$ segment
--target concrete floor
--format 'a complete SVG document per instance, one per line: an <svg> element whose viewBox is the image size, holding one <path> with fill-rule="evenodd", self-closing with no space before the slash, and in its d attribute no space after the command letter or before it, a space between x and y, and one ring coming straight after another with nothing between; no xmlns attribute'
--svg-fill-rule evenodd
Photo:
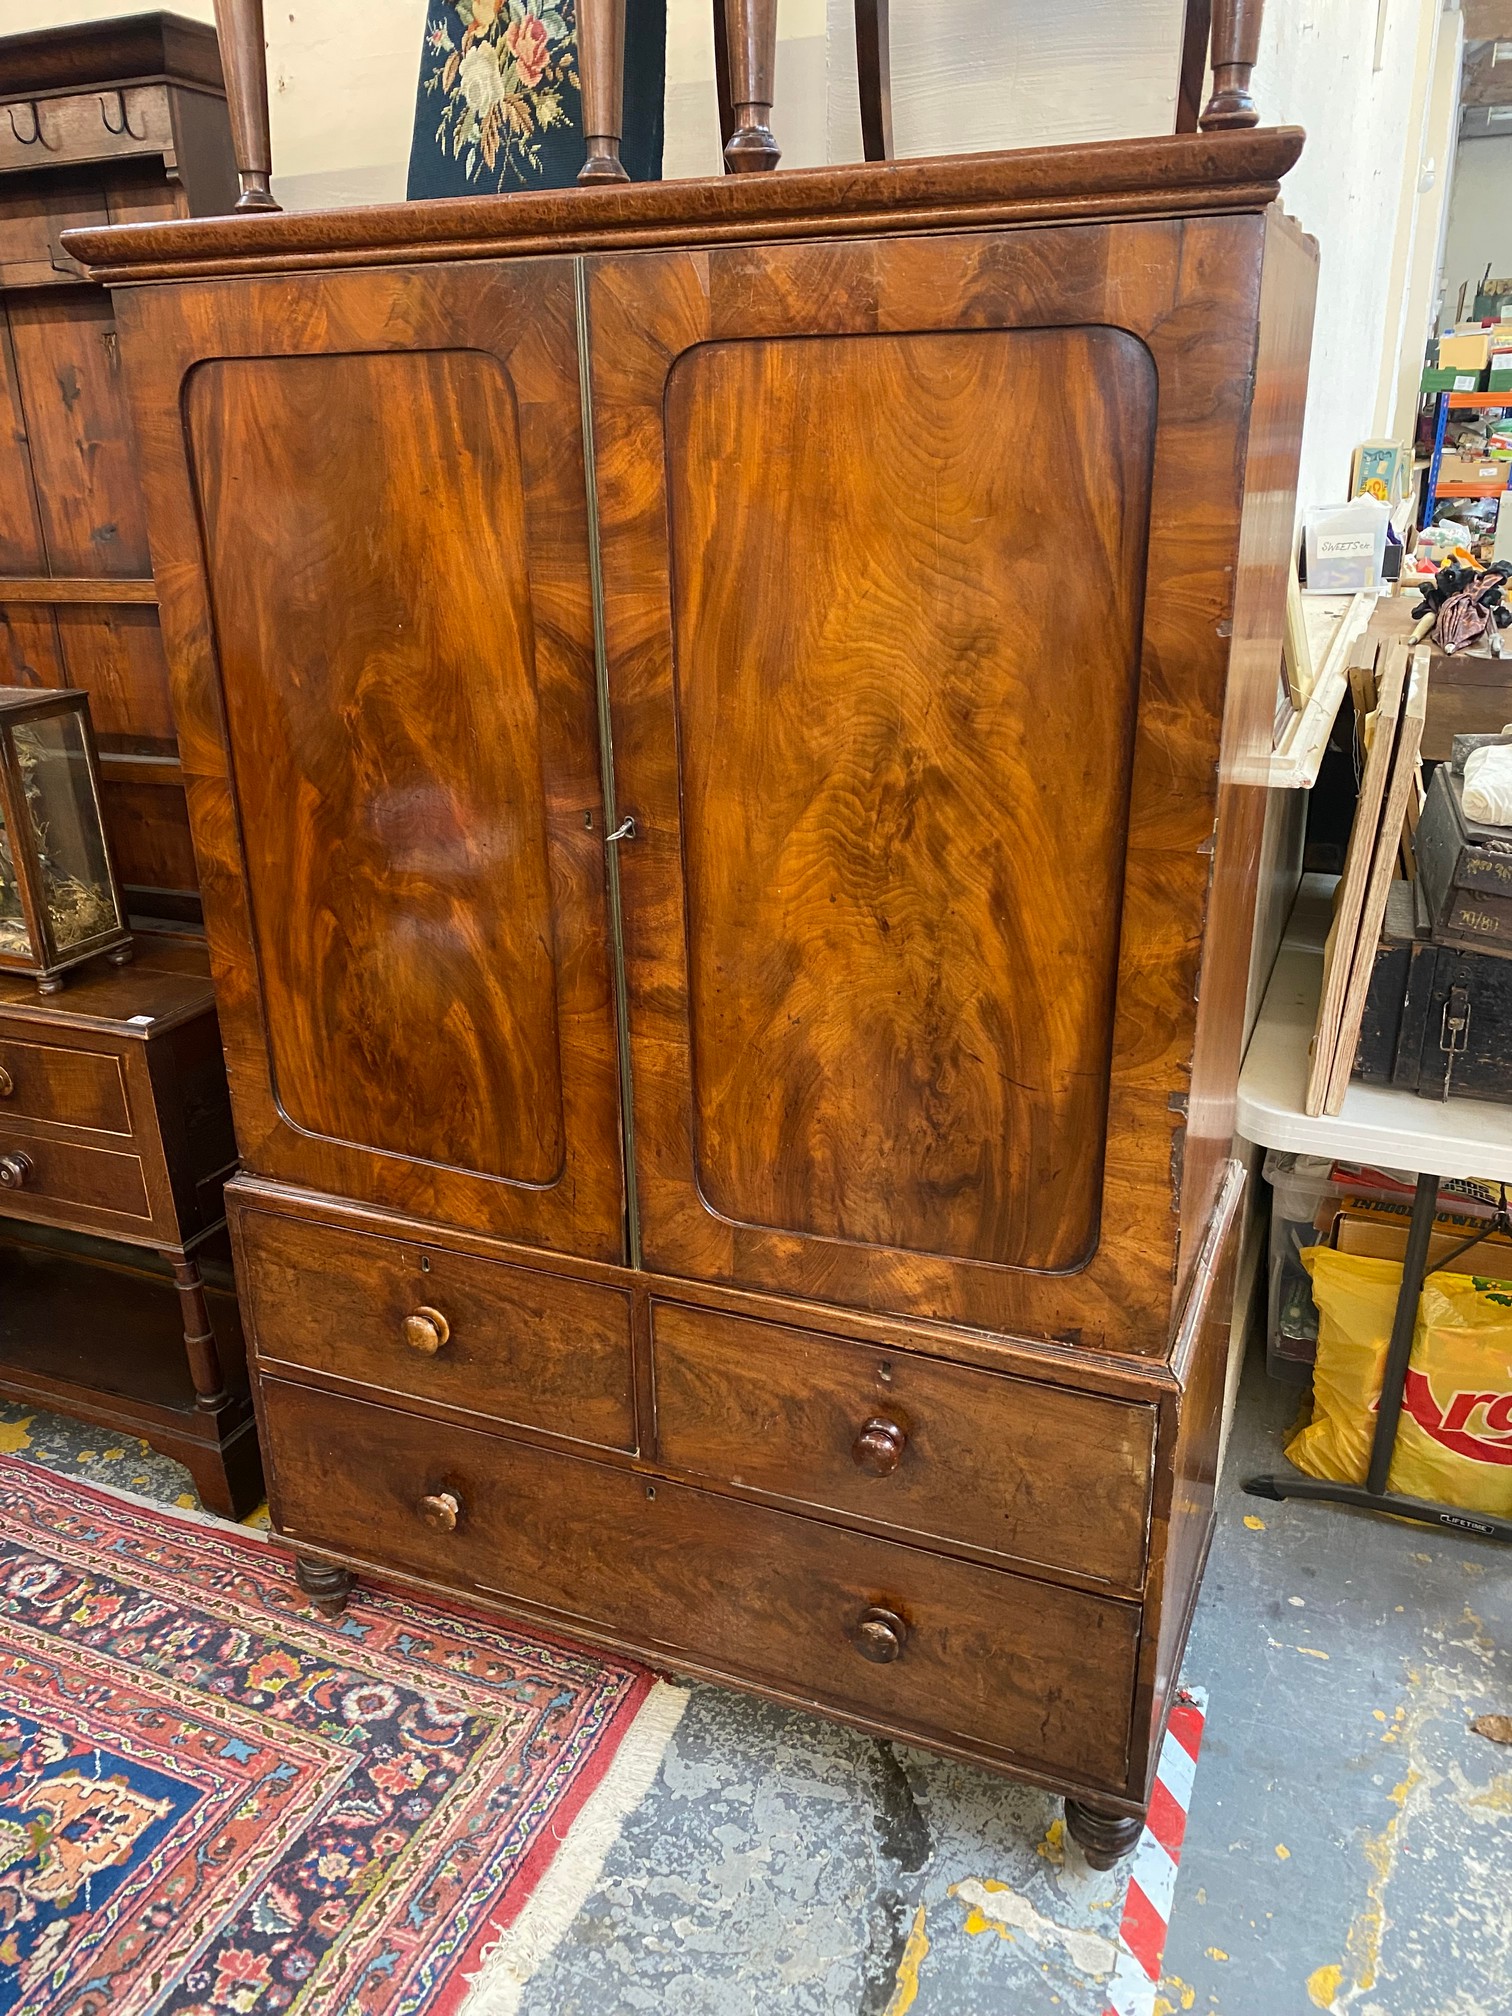
<svg viewBox="0 0 1512 2016"><path fill-rule="evenodd" d="M1245 1500L1238 1479L1275 1463L1297 1399L1251 1364L1241 1394L1215 1543L1186 1663L1186 1679L1209 1689L1210 1704L1156 2015L1307 2016L1319 2008L1370 2016L1506 2016L1512 2001L1512 1752L1470 1731L1476 1715L1512 1712L1510 1558L1491 1544L1336 1509ZM571 1929L519 1999L519 2015L800 2016L1103 2016L1101 1958L1118 1925L1121 1882L1092 1874L1061 1842L1056 1801L964 1768L713 1688L696 1686L650 1793L628 1819ZM182 1472L67 1423L0 1408L0 1446L172 1500L189 1491Z"/></svg>

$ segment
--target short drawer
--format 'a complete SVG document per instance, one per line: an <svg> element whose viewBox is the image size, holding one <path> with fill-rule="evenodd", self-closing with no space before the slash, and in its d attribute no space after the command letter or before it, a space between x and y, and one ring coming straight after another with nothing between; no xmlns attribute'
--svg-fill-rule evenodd
<svg viewBox="0 0 1512 2016"><path fill-rule="evenodd" d="M261 1361L305 1367L390 1393L444 1404L505 1424L522 1425L626 1452L635 1447L630 1298L620 1290L454 1252L440 1244L414 1243L273 1214L238 1205L228 1196L239 1233L242 1284Z"/></svg>
<svg viewBox="0 0 1512 2016"><path fill-rule="evenodd" d="M121 1060L114 1055L23 1040L0 1031L0 1119L37 1120L124 1136L132 1132Z"/></svg>
<svg viewBox="0 0 1512 2016"><path fill-rule="evenodd" d="M271 1380L262 1389L279 1529L293 1539L474 1591L537 1606L651 1656L680 1654L703 1668L894 1729L1039 1765L1073 1780L1118 1789L1126 1783L1140 1607L947 1557L544 1447L525 1444Z"/></svg>
<svg viewBox="0 0 1512 2016"><path fill-rule="evenodd" d="M1060 1569L1125 1588L1138 1588L1143 1576L1156 1419L1153 1407L743 1318L657 1301L652 1312L659 1463L669 1469L863 1517L922 1538L953 1541L1024 1563Z"/></svg>
<svg viewBox="0 0 1512 2016"><path fill-rule="evenodd" d="M129 1236L138 1237L151 1224L152 1212L142 1160L133 1154L77 1144L0 1122L0 1216L11 1215L82 1229L111 1229L110 1219Z"/></svg>

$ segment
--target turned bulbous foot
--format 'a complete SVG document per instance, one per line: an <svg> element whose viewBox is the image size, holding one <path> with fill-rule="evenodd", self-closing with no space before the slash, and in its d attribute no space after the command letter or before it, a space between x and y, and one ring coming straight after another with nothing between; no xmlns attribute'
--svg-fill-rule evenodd
<svg viewBox="0 0 1512 2016"><path fill-rule="evenodd" d="M351 1573L341 1566L311 1557L296 1555L294 1562L296 1580L300 1589L311 1601L314 1608L325 1618L334 1619L344 1611L355 1580Z"/></svg>
<svg viewBox="0 0 1512 2016"><path fill-rule="evenodd" d="M758 124L737 129L724 149L724 158L731 173L768 173L776 168L780 159L780 148L769 126Z"/></svg>
<svg viewBox="0 0 1512 2016"><path fill-rule="evenodd" d="M1143 1817L1104 1813L1068 1797L1064 1802L1067 1831L1080 1848L1089 1866L1100 1871L1110 1870L1135 1846L1144 1827Z"/></svg>
<svg viewBox="0 0 1512 2016"><path fill-rule="evenodd" d="M631 178L619 157L618 143L609 144L590 142L588 155L577 177L578 184L585 185L628 182Z"/></svg>

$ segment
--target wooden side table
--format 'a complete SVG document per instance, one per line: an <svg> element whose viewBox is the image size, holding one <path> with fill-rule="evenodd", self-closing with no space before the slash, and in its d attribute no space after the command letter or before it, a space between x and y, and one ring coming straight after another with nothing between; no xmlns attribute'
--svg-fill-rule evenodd
<svg viewBox="0 0 1512 2016"><path fill-rule="evenodd" d="M140 934L133 966L86 968L57 995L43 999L29 980L0 979L0 1392L143 1438L187 1466L206 1505L227 1517L241 1517L261 1500L262 1479L234 1292L206 1279L201 1264L227 1252L222 1189L237 1160L223 1059L204 946L195 941Z"/></svg>

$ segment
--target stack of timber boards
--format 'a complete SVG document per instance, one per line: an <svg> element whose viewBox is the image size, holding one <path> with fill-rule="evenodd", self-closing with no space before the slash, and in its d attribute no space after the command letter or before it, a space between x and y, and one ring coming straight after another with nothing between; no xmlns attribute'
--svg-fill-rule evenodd
<svg viewBox="0 0 1512 2016"><path fill-rule="evenodd" d="M1429 652L1421 647L1409 654L1406 645L1395 641L1384 648L1380 662L1378 695L1355 819L1325 950L1324 977L1306 1093L1308 1115L1336 1114L1341 1108L1357 1049L1389 895L1407 821L1418 790L1420 748L1426 705Z"/></svg>

